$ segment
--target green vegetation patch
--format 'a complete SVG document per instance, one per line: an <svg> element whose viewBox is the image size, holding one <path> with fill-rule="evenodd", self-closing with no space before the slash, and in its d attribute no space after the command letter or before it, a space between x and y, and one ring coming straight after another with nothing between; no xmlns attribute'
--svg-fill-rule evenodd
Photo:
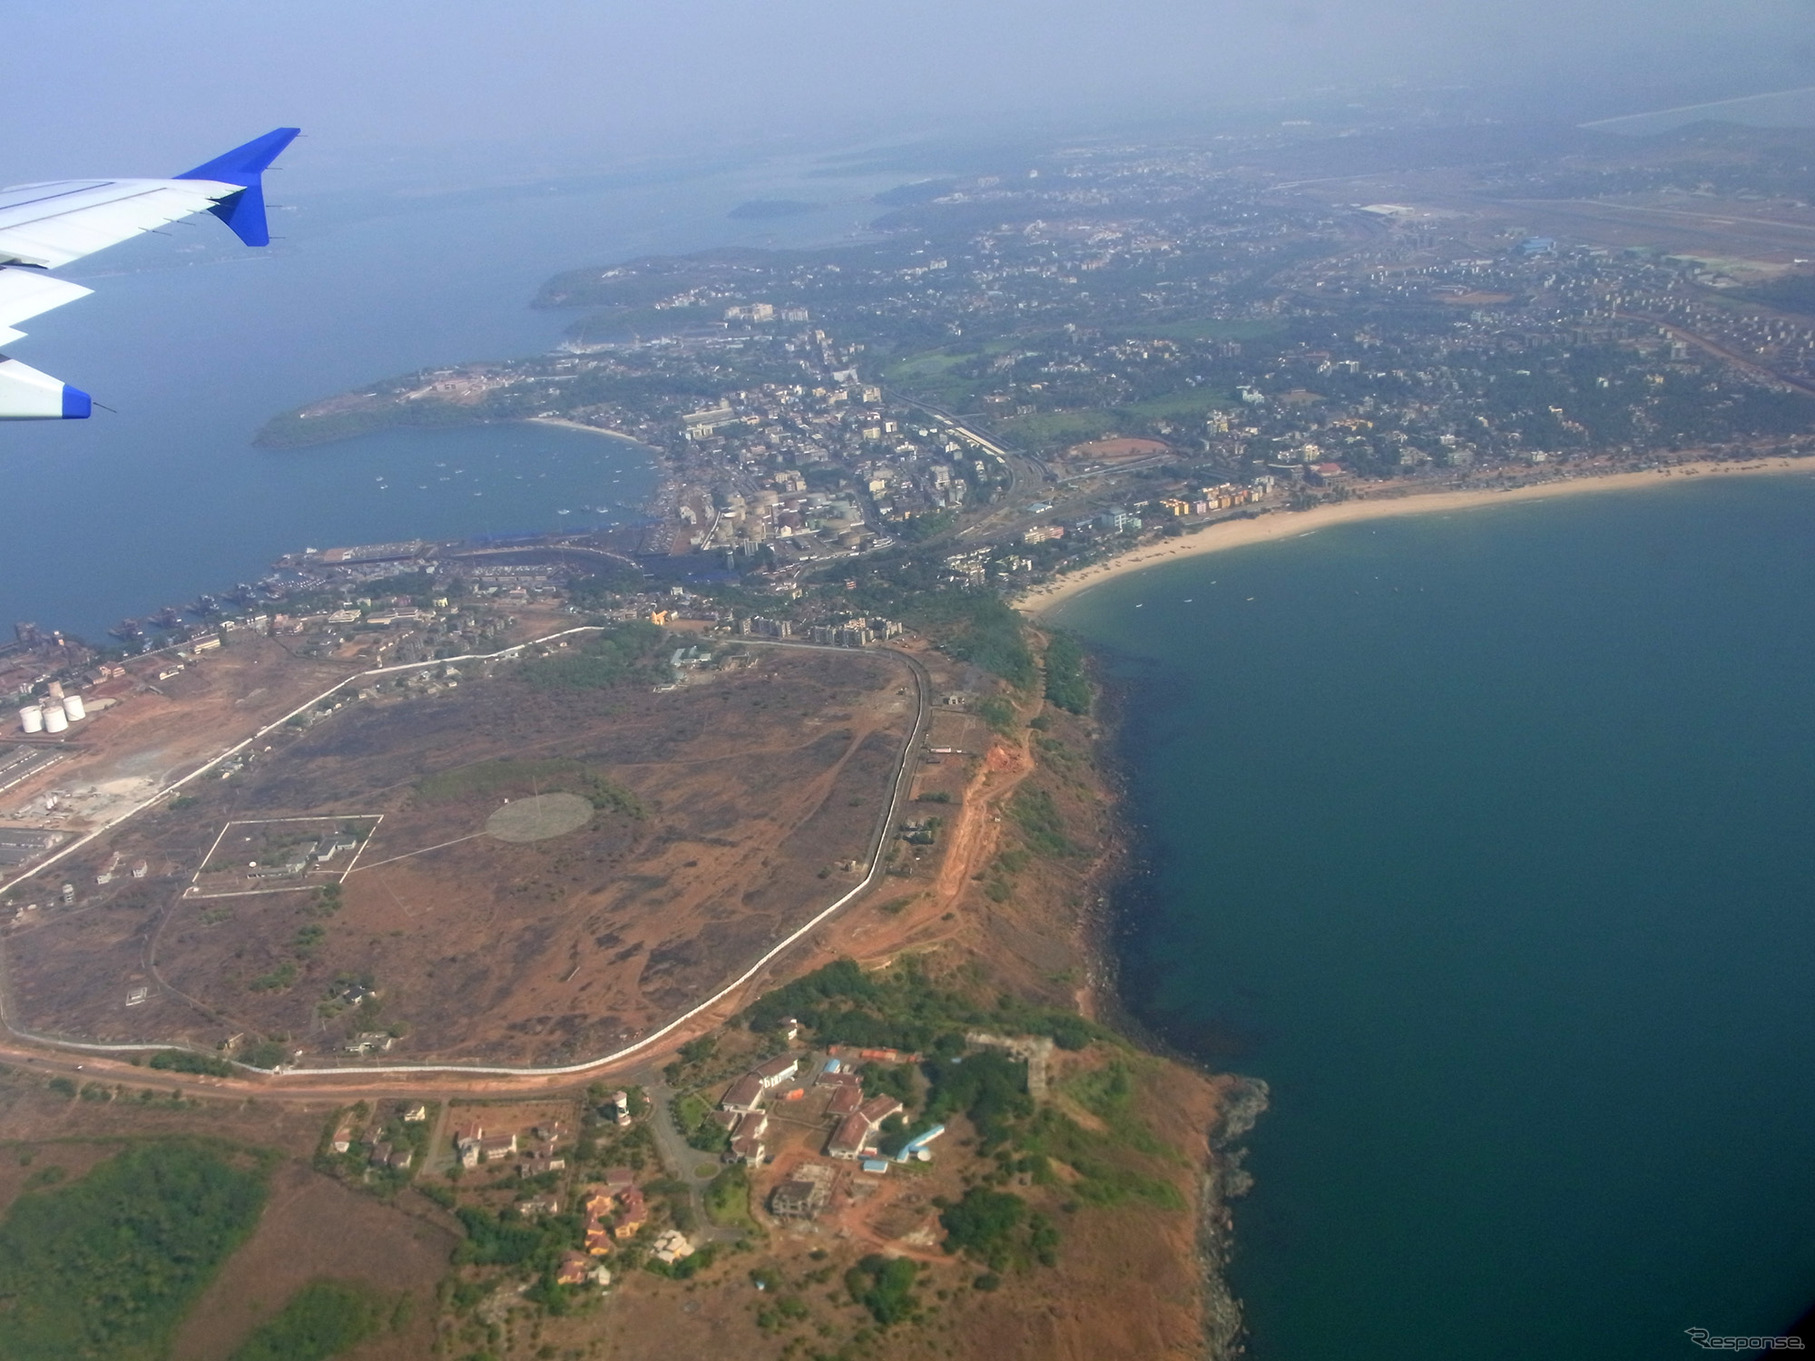
<svg viewBox="0 0 1815 1361"><path fill-rule="evenodd" d="M1740 298L1782 310L1815 317L1815 276L1792 273L1753 287L1736 291ZM1717 300L1722 296L1715 294Z"/></svg>
<svg viewBox="0 0 1815 1361"><path fill-rule="evenodd" d="M675 1098L671 1103L671 1111L677 1126L690 1147L706 1152L722 1152L729 1148L729 1135L727 1130L713 1119L713 1106L698 1093L686 1093Z"/></svg>
<svg viewBox="0 0 1815 1361"><path fill-rule="evenodd" d="M260 1326L231 1356L231 1361L327 1361L346 1352L379 1329L384 1305L377 1293L357 1283L320 1278L301 1286L277 1315Z"/></svg>
<svg viewBox="0 0 1815 1361"><path fill-rule="evenodd" d="M979 1004L931 979L916 960L909 956L887 969L867 974L851 959L838 960L762 996L743 1015L754 1031L773 1031L785 1017L793 1017L812 1030L819 1042L922 1052L929 1067L962 1056L968 1048L964 1033L979 1028L1003 1033L1050 1035L1061 1048L1079 1049L1104 1032L1074 1012L1031 1005L1005 994L992 1005Z"/></svg>
<svg viewBox="0 0 1815 1361"><path fill-rule="evenodd" d="M295 963L286 961L271 972L254 978L247 986L254 991L281 991L291 986L296 981L298 970Z"/></svg>
<svg viewBox="0 0 1815 1361"><path fill-rule="evenodd" d="M918 559L899 555L855 564L851 569L856 591L839 592L839 606L898 619L952 656L986 669L1024 691L1038 678L1034 655L1027 642L1021 615L996 594L950 590L941 580L942 567L937 558L927 554Z"/></svg>
<svg viewBox="0 0 1815 1361"><path fill-rule="evenodd" d="M664 1076L671 1085L682 1086L688 1077L698 1077L698 1072L717 1052L717 1039L709 1033L682 1044L677 1052L677 1058L664 1067Z"/></svg>
<svg viewBox="0 0 1815 1361"><path fill-rule="evenodd" d="M1195 420L1204 418L1212 411L1228 409L1232 404L1226 397L1199 389L1191 389L1143 399L1120 408L1121 414L1144 421L1159 419L1175 419Z"/></svg>
<svg viewBox="0 0 1815 1361"><path fill-rule="evenodd" d="M393 401L338 411L306 414L302 408L271 418L253 440L260 448L295 449L345 440L392 428L453 428L482 422L486 415L480 407L432 400L405 403Z"/></svg>
<svg viewBox="0 0 1815 1361"><path fill-rule="evenodd" d="M1049 791L1036 788L1024 788L1012 798L1009 809L1031 849L1037 853L1052 857L1068 857L1077 850L1066 834L1063 819Z"/></svg>
<svg viewBox="0 0 1815 1361"><path fill-rule="evenodd" d="M1136 1133L1125 1124L1118 1126L1119 1132L1103 1135L1086 1129L1049 1107L1038 1112L1028 1126L1017 1133L1017 1144L1031 1160L1048 1159L1064 1163L1077 1174L1070 1188L1072 1196L1086 1203L1111 1206L1137 1200L1168 1210L1184 1210L1184 1200L1171 1181L1146 1173L1134 1164L1134 1155L1165 1153L1155 1138L1141 1126Z"/></svg>
<svg viewBox="0 0 1815 1361"><path fill-rule="evenodd" d="M1034 1108L1027 1091L1026 1064L997 1050L983 1050L954 1061L931 1066L933 1081L923 1123L929 1128L952 1114L963 1112L978 1132L980 1150L987 1151L1013 1136L1013 1123L1032 1115Z"/></svg>
<svg viewBox="0 0 1815 1361"><path fill-rule="evenodd" d="M1118 1056L1103 1068L1083 1073L1066 1084L1066 1090L1079 1104L1104 1122L1119 1144L1149 1155L1163 1155L1169 1152L1131 1109L1136 1082L1127 1061Z"/></svg>
<svg viewBox="0 0 1815 1361"><path fill-rule="evenodd" d="M1031 687L1036 675L1033 655L1026 641L1021 615L997 595L945 592L903 602L902 618L912 627L934 639L949 654L990 671L1020 689Z"/></svg>
<svg viewBox="0 0 1815 1361"><path fill-rule="evenodd" d="M231 1065L222 1059L183 1050L162 1050L149 1060L148 1065L151 1069L210 1076L229 1076L232 1072Z"/></svg>
<svg viewBox="0 0 1815 1361"><path fill-rule="evenodd" d="M630 335L651 336L672 334L721 319L723 308L709 305L697 305L666 308L646 307L622 307L602 309L569 326L566 335L583 343Z"/></svg>
<svg viewBox="0 0 1815 1361"><path fill-rule="evenodd" d="M0 1224L0 1355L12 1361L149 1361L166 1356L171 1334L222 1263L251 1232L264 1205L268 1162L252 1164L197 1143L164 1141L134 1147L101 1164L77 1182L20 1196Z"/></svg>
<svg viewBox="0 0 1815 1361"><path fill-rule="evenodd" d="M1015 731L1016 713L1013 703L1004 695L994 694L983 697L976 705L976 712L994 732L1005 737L1012 737Z"/></svg>
<svg viewBox="0 0 1815 1361"><path fill-rule="evenodd" d="M1085 654L1079 643L1069 635L1060 633L1052 635L1045 653L1045 698L1058 707L1075 714L1088 714L1093 696L1085 669Z"/></svg>
<svg viewBox="0 0 1815 1361"><path fill-rule="evenodd" d="M947 1234L944 1245L948 1252L967 1254L998 1272L1013 1267L1026 1267L1037 1263L1048 1266L1056 1265L1059 1232L1043 1214L1030 1211L1024 1199L1012 1193L972 1186L958 1203L945 1205L939 1218Z"/></svg>
<svg viewBox="0 0 1815 1361"><path fill-rule="evenodd" d="M889 1258L876 1253L865 1257L846 1273L846 1285L854 1301L865 1307L880 1325L886 1327L912 1318L917 1312L917 1302L912 1292L918 1271L917 1264L906 1258Z"/></svg>
<svg viewBox="0 0 1815 1361"><path fill-rule="evenodd" d="M545 690L580 690L611 689L630 684L654 684L666 679L659 661L666 635L658 626L644 622L634 622L590 636L585 642L555 654L528 659L521 668L522 679L534 688Z"/></svg>
<svg viewBox="0 0 1815 1361"><path fill-rule="evenodd" d="M551 1276L565 1252L582 1239L584 1227L577 1216L568 1214L526 1220L509 1207L494 1212L474 1206L460 1206L456 1212L468 1236L455 1248L453 1259L456 1264L497 1265L538 1269Z"/></svg>
<svg viewBox="0 0 1815 1361"><path fill-rule="evenodd" d="M1100 411L1054 411L1030 414L1001 422L998 432L1003 439L1040 448L1050 448L1090 441L1116 430L1120 423L1115 413Z"/></svg>
<svg viewBox="0 0 1815 1361"><path fill-rule="evenodd" d="M706 1217L715 1225L738 1228L754 1233L758 1231L758 1226L750 1213L749 1202L750 1189L747 1168L741 1163L727 1167L718 1173L704 1191L704 1206Z"/></svg>

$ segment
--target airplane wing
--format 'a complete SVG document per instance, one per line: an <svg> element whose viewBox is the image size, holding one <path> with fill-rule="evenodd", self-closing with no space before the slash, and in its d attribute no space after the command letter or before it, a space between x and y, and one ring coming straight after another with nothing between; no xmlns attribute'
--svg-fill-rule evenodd
<svg viewBox="0 0 1815 1361"><path fill-rule="evenodd" d="M171 222L205 211L222 219L248 246L265 246L269 241L261 174L300 131L282 127L172 179L100 179L59 181L0 189L0 345L23 336L16 324L92 292L46 272ZM67 419L89 417L92 402L86 393L0 353L0 419Z"/></svg>

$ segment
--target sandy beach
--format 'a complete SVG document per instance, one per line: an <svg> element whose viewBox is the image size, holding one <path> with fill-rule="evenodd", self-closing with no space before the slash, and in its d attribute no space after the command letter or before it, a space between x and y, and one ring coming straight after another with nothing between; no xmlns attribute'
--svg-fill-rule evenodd
<svg viewBox="0 0 1815 1361"><path fill-rule="evenodd" d="M1483 507L1598 492L1629 490L1697 477L1783 475L1800 471L1815 474L1815 460L1772 457L1744 462L1688 462L1663 468L1570 478L1507 489L1436 492L1344 501L1295 512L1278 509L1251 519L1232 519L1212 523L1184 536L1141 545L1111 559L1030 589L1015 601L1017 608L1036 617L1081 593L1117 577L1163 563L1271 541L1299 537L1330 526L1389 517L1464 511Z"/></svg>
<svg viewBox="0 0 1815 1361"><path fill-rule="evenodd" d="M591 433L625 441L645 447L642 441L629 434L612 429L588 425L558 417L539 416L526 418L529 422L559 427Z"/></svg>

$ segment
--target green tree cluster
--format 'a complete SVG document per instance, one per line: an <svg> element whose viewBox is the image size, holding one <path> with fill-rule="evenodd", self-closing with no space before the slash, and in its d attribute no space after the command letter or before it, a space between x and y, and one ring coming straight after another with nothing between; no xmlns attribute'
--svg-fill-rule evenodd
<svg viewBox="0 0 1815 1361"><path fill-rule="evenodd" d="M1055 633L1049 641L1045 656L1045 698L1058 707L1075 714L1087 714L1091 706L1092 695L1085 669L1085 654L1078 642L1068 634Z"/></svg>
<svg viewBox="0 0 1815 1361"><path fill-rule="evenodd" d="M577 646L555 655L533 658L523 664L522 679L535 688L545 690L582 689L610 689L633 683L650 684L662 679L659 658L666 636L658 626L645 622L633 622L593 635Z"/></svg>
<svg viewBox="0 0 1815 1361"><path fill-rule="evenodd" d="M917 1264L906 1258L892 1258L870 1253L846 1273L846 1285L854 1301L866 1308L879 1325L886 1327L912 1318L917 1311L917 1302L912 1292L918 1270Z"/></svg>
<svg viewBox="0 0 1815 1361"><path fill-rule="evenodd" d="M752 1031L773 1031L785 1017L793 1017L812 1030L820 1042L916 1051L942 1061L966 1052L965 1031L977 1028L1051 1036L1061 1047L1080 1048L1101 1033L1091 1022L1071 1012L1029 1005L1005 994L992 1007L978 1004L932 980L911 956L884 970L866 974L852 959L838 960L760 997L743 1015Z"/></svg>
<svg viewBox="0 0 1815 1361"><path fill-rule="evenodd" d="M944 1207L939 1218L947 1234L944 1245L948 1252L968 1254L995 1272L1036 1262L1049 1266L1057 1263L1058 1231L1044 1215L1030 1210L1025 1201L1015 1194L982 1187L971 1187L959 1202Z"/></svg>
<svg viewBox="0 0 1815 1361"><path fill-rule="evenodd" d="M166 1355L172 1332L221 1264L251 1231L265 1203L265 1165L247 1165L198 1142L162 1141L130 1148L72 1183L18 1197L0 1227L0 1354L10 1361L153 1361Z"/></svg>
<svg viewBox="0 0 1815 1361"><path fill-rule="evenodd" d="M359 1284L318 1277L300 1288L277 1315L260 1325L243 1344L232 1353L231 1361L330 1361L373 1334L381 1324L382 1302L375 1292Z"/></svg>
<svg viewBox="0 0 1815 1361"><path fill-rule="evenodd" d="M199 1054L184 1050L161 1050L150 1059L147 1066L151 1069L201 1075L228 1076L232 1073L231 1065L220 1058Z"/></svg>

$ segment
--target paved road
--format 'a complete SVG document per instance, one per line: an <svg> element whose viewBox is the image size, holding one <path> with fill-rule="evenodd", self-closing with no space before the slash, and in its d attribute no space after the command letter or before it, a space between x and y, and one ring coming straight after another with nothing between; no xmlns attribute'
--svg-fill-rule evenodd
<svg viewBox="0 0 1815 1361"><path fill-rule="evenodd" d="M867 892L882 875L890 833L911 786L930 716L932 684L923 662L903 650L882 647L871 654L892 656L907 666L916 688L916 714L893 770L889 796L871 836L867 872L863 880L765 952L731 983L655 1032L616 1052L579 1063L546 1067L445 1064L398 1064L328 1068L290 1068L271 1074L244 1068L245 1076L219 1078L159 1073L157 1081L169 1080L192 1089L271 1097L282 1091L297 1100L326 1100L395 1094L402 1088L414 1095L445 1097L478 1091L499 1092L530 1086L546 1091L574 1087L649 1060L658 1043L735 996L782 955ZM33 1034L12 1024L4 988L0 988L0 1015L11 1038L0 1046L0 1058L36 1065L43 1071L144 1084L149 1074L114 1057L127 1052L152 1052L181 1046L153 1044L112 1045L86 1044ZM740 639L747 644L800 650L848 653L851 649L759 639ZM243 741L208 766L246 745ZM570 628L550 637L586 631ZM515 644L508 652L535 645Z"/></svg>
<svg viewBox="0 0 1815 1361"><path fill-rule="evenodd" d="M674 1170L674 1175L688 1185L690 1200L700 1231L695 1237L727 1238L736 1236L734 1232L710 1226L704 1213L703 1190L718 1170L713 1155L690 1147L675 1122L671 1107L677 1092L663 1081L645 1082L645 1093L654 1107L648 1118L659 1156L665 1165ZM701 1166L710 1169L702 1176L695 1172Z"/></svg>

